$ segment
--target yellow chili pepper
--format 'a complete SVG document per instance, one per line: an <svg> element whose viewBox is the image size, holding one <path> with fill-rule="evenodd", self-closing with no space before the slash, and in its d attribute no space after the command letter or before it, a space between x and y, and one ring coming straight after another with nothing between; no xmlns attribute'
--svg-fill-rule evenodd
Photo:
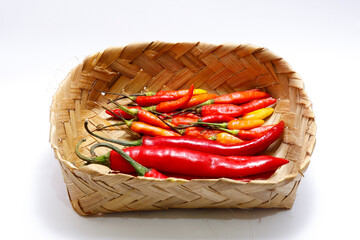
<svg viewBox="0 0 360 240"><path fill-rule="evenodd" d="M262 108L257 110L256 110L252 112L246 114L241 118L244 119L264 119L269 116L274 112L274 109L272 108Z"/></svg>
<svg viewBox="0 0 360 240"><path fill-rule="evenodd" d="M233 129L244 129L246 130L261 126L263 123L264 125L264 120L260 119L238 119L230 121L227 125L227 128L232 130Z"/></svg>

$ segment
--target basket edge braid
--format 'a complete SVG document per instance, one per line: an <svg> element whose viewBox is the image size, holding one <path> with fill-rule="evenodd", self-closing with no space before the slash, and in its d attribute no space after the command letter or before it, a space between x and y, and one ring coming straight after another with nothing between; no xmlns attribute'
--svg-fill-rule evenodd
<svg viewBox="0 0 360 240"><path fill-rule="evenodd" d="M304 89L304 84L301 78L286 61L266 48L258 47L251 44L226 44L218 45L198 42L194 43L171 43L155 41L156 42L135 43L122 47L112 47L88 56L84 61L72 70L59 86L58 90L53 97L50 113L50 143L60 164L72 206L77 213L83 215L142 210L156 210L174 208L291 208L294 202L298 185L310 162L310 158L315 145L316 126L311 102ZM81 167L74 153L76 142L85 136L90 146L96 140L87 136L82 126L83 119L89 119L95 123L104 124L108 122L99 117L102 114L98 105L105 102L98 90L108 90L132 92L145 90L176 89L187 87L190 82L201 88L219 93L223 93L255 87L263 88L279 99L274 116L269 119L269 123L284 120L287 126L282 141L268 151L271 155L289 158L291 164L278 170L275 175L268 180L257 180L246 183L226 179L210 180L194 180L190 181L179 179L158 180L132 176L124 174L109 174L106 167L95 165Z"/></svg>

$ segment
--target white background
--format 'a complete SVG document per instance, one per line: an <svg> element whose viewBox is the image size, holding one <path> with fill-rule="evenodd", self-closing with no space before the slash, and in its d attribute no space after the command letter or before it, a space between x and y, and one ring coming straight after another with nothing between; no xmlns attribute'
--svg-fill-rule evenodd
<svg viewBox="0 0 360 240"><path fill-rule="evenodd" d="M183 1L20 1L0 0L0 77L1 195L0 200L2 217L1 234L9 239L22 239L32 237L40 239L250 239L354 239L359 237L359 147L359 129L360 1ZM85 56L112 46L121 46L136 41L150 41L155 40L178 42L183 41L250 43L268 48L284 58L303 78L306 90L312 101L318 127L317 142L310 166L299 187L295 204L291 210L174 210L155 212L140 212L116 214L98 217L82 217L76 214L70 205L58 162L55 158L49 143L49 109L54 91L70 69L82 61Z"/></svg>

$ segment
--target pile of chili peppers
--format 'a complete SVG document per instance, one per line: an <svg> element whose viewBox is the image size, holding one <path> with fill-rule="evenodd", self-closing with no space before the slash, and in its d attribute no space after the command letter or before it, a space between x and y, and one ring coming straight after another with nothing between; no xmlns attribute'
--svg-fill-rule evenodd
<svg viewBox="0 0 360 240"><path fill-rule="evenodd" d="M277 101L268 94L258 89L254 89L221 95L212 94L200 89L194 89L193 84L189 89L173 91L164 91L127 95L110 101L117 105L115 109L104 108L109 117L119 120L119 124L124 124L142 137L138 140L128 141L107 138L89 129L87 120L84 124L86 131L93 136L106 141L92 145L90 150L92 157L81 155L78 149L80 144L85 140L80 141L76 148L76 155L88 164L94 163L106 165L115 172L162 179L173 177L188 179L211 178L229 178L244 181L249 181L255 179L267 179L281 166L288 163L286 159L260 154L281 137L285 126L281 120L278 124L264 125L265 121L275 111L272 107ZM103 147L111 149L106 155L95 156L95 148ZM127 97L132 100L132 105L119 105L116 100ZM122 149L112 144L118 144L127 147Z"/></svg>

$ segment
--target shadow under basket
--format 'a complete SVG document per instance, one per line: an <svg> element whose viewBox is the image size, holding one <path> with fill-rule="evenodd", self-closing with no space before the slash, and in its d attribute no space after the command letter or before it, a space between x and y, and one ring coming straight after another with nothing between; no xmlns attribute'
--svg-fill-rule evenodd
<svg viewBox="0 0 360 240"><path fill-rule="evenodd" d="M157 42L135 43L120 47L113 47L89 56L80 64L72 70L62 82L53 98L50 114L51 127L50 132L50 142L61 167L71 203L76 212L81 215L144 210L157 210L173 208L281 208L290 209L294 202L297 188L308 166L315 143L316 126L310 100L305 92L302 79L285 60L267 49L249 44L224 44L218 45L198 42L192 43L172 43L155 41ZM116 99L115 95L103 95L98 91L105 91L130 94L147 91L187 89L191 84L212 93L221 94L257 88L267 92L278 100L275 106L275 111L265 124L273 124L283 120L286 126L282 138L270 146L264 154L288 159L289 163L281 167L267 180L255 180L244 182L225 178L188 180L176 178L161 180L111 172L108 167L96 164L85 165L75 154L75 147L82 138L86 139L78 151L88 156L90 147L99 140L89 135L84 128L84 121L88 118L92 130L101 125L107 125L117 122L104 113L103 105L111 109L116 106L108 103L108 99ZM126 128L120 126L110 128L99 133L111 138L130 139L137 137ZM109 150L99 148L97 154L104 154ZM129 100L121 100L126 105Z"/></svg>

